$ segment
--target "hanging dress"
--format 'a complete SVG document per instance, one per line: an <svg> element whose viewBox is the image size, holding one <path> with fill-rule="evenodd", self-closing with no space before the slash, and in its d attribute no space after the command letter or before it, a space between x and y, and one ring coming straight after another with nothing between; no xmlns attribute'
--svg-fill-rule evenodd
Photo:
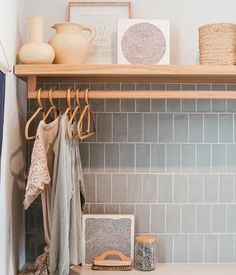
<svg viewBox="0 0 236 275"><path fill-rule="evenodd" d="M38 196L41 195L41 198L43 217L44 232L46 245L44 249L44 253L38 257L34 265L34 275L49 275L49 251L51 235L50 231L51 227L51 189L52 191L51 179L53 175L54 159L55 152L54 152L53 148L58 135L59 124L60 116L52 122L47 124L43 121L40 121L37 131L32 153L31 162L26 189L25 197L24 202L24 208L27 209Z"/></svg>
<svg viewBox="0 0 236 275"><path fill-rule="evenodd" d="M52 193L51 211L52 215L51 240L50 249L50 275L68 275L69 271L70 265L76 265L80 264L82 260L81 245L81 221L83 208L85 203L84 184L81 163L78 140L68 140L67 136L68 134L67 127L68 123L68 119L66 115L63 115L60 121L58 136L54 147L55 153Z"/></svg>

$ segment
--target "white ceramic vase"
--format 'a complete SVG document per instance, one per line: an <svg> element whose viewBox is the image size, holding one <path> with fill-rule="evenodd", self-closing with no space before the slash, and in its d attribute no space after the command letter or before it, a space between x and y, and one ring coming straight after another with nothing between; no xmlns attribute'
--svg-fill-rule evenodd
<svg viewBox="0 0 236 275"><path fill-rule="evenodd" d="M67 22L65 23L61 23L55 24L52 28L56 29L56 34L49 40L49 44L54 48L56 55L54 63L61 64L80 64L84 63L88 55L92 42L95 37L95 29L91 27L87 27L79 25L74 23ZM82 31L87 31L90 33L88 38L82 34Z"/></svg>
<svg viewBox="0 0 236 275"><path fill-rule="evenodd" d="M43 17L39 16L33 16L28 18L29 30L29 34L28 43L24 44L20 49L18 55L21 62L25 64L52 64L55 57L55 52L53 48L48 44L43 42Z"/></svg>

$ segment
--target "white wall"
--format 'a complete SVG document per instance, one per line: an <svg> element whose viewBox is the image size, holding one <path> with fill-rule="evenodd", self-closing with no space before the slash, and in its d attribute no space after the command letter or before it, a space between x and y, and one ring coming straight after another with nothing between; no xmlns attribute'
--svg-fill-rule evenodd
<svg viewBox="0 0 236 275"><path fill-rule="evenodd" d="M133 18L169 19L171 23L171 64L193 64L198 63L198 27L205 23L224 22L231 22L236 23L236 0L230 0L225 1L215 0L138 0L132 0L132 8ZM67 8L67 0L30 0L30 15L43 15L45 18L45 22L46 38L48 39L53 33L49 28L56 22L66 20Z"/></svg>
<svg viewBox="0 0 236 275"><path fill-rule="evenodd" d="M0 196L0 209L1 213L0 232L0 275L11 275L16 274L17 267L24 262L24 231L22 199L24 188L24 143L22 137L22 133L26 111L25 92L25 85L18 82L15 76L11 73L6 76L5 120L4 123L4 132L3 147L1 169ZM24 20L22 20L26 15L26 0L0 0L1 5L0 12L0 38L4 46L8 60L11 65L15 64L16 51L22 39L22 35L25 31Z"/></svg>

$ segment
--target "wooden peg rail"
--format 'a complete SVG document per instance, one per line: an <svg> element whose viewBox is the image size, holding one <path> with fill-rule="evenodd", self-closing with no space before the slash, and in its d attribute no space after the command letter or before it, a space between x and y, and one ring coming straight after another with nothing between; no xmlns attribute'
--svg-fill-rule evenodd
<svg viewBox="0 0 236 275"><path fill-rule="evenodd" d="M14 69L15 75L22 79L27 81L28 85L28 98L32 99L37 98L37 93L36 89L37 83L50 82L78 83L99 82L134 83L236 83L236 66L222 66L188 65L65 65L52 64L48 65L16 65ZM127 91L91 90L89 93L89 99L178 99L236 99L236 91L175 91L171 90L153 91ZM54 90L52 98L66 98L66 90ZM41 98L48 98L49 91L42 91ZM80 99L84 96L83 92L79 92ZM75 91L72 91L71 97L75 97Z"/></svg>

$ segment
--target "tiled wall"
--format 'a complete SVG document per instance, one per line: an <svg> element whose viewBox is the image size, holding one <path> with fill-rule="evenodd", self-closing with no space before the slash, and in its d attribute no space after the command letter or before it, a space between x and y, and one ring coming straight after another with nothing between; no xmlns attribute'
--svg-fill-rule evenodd
<svg viewBox="0 0 236 275"><path fill-rule="evenodd" d="M236 256L236 101L215 100L95 100L91 103L97 119L97 136L81 144L81 154L83 166L87 200L86 211L90 213L134 213L136 218L136 234L156 234L159 238L159 262L192 262L197 263L236 262ZM236 85L214 84L121 84L117 83L107 84L89 84L91 89L127 90L138 89L156 90L160 89L205 90L236 90ZM39 218L41 209L38 200L27 213L27 259L32 260L42 251L43 245L42 224ZM61 108L65 108L65 101L57 102ZM29 115L33 107L31 102L29 108ZM68 84L59 84L65 88ZM29 144L29 156L32 145ZM84 89L87 84L80 84Z"/></svg>

